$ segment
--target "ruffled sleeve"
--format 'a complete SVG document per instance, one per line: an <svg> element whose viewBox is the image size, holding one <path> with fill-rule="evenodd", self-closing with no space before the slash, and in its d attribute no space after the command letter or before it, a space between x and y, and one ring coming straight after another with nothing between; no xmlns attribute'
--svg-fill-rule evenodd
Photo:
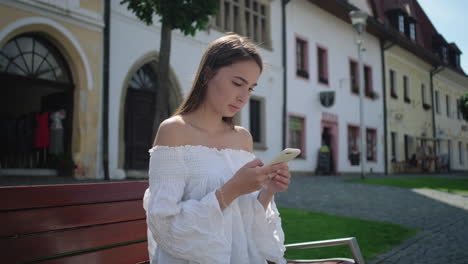
<svg viewBox="0 0 468 264"><path fill-rule="evenodd" d="M258 200L259 191L249 194L249 198L253 217L251 229L253 242L261 255L266 259L274 262L277 264L286 264L286 261L283 256L285 251L284 240L284 233L281 224L281 219L277 208L273 198L266 209L263 206Z"/></svg>
<svg viewBox="0 0 468 264"><path fill-rule="evenodd" d="M161 248L168 253L177 258L189 260L201 263L229 263L230 247L224 232L224 218L214 191L209 193L199 200L184 200L184 189L186 185L187 169L184 164L184 152L182 148L158 147L151 149L150 165L149 169L150 187L145 194L144 205L147 214L148 234L150 258L156 246Z"/></svg>

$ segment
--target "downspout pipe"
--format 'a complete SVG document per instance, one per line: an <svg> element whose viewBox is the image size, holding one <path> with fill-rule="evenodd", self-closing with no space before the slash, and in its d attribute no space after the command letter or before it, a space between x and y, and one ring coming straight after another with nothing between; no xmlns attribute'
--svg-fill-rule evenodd
<svg viewBox="0 0 468 264"><path fill-rule="evenodd" d="M109 82L110 44L110 0L104 0L104 22L103 51L103 77L102 100L102 141L102 151L104 178L105 180L109 180L109 148L108 150L109 131Z"/></svg>
<svg viewBox="0 0 468 264"><path fill-rule="evenodd" d="M436 127L435 114L435 94L433 82L433 78L435 75L443 70L444 70L445 66L441 65L434 65L430 72L430 87L431 91L432 111L432 118L433 138L435 139L437 135ZM434 153L437 154L439 150L437 148L437 144L434 144Z"/></svg>
<svg viewBox="0 0 468 264"><path fill-rule="evenodd" d="M290 0L282 0L282 9L281 7L282 15L282 55L283 77L283 100L282 123L282 144L284 150L286 148L287 126L287 47L286 42L287 44L286 27L286 6Z"/></svg>
<svg viewBox="0 0 468 264"><path fill-rule="evenodd" d="M386 86L386 70L385 55L385 51L391 47L393 46L391 45L385 45L385 40L381 38L379 40L380 44L382 69L382 74L383 104L383 114L384 136L384 171L385 175L388 175L388 146L387 115L387 107Z"/></svg>

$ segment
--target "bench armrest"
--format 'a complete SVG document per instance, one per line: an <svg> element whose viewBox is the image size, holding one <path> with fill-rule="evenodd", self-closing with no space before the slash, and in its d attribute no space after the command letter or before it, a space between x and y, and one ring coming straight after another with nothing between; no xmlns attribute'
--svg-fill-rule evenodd
<svg viewBox="0 0 468 264"><path fill-rule="evenodd" d="M299 249L314 248L334 246L341 245L347 245L349 246L355 262L358 264L365 264L364 260L361 253L359 246L355 237L351 237L349 238L344 238L328 240L316 241L299 243L289 244L285 245L286 249Z"/></svg>

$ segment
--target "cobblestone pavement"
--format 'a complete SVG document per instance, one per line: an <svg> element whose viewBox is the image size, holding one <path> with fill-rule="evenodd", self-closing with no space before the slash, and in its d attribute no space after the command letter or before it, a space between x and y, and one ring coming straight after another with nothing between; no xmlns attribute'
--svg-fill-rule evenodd
<svg viewBox="0 0 468 264"><path fill-rule="evenodd" d="M422 263L426 264L437 263L468 264L468 195L454 194L426 189L408 189L393 187L346 182L345 179L358 177L330 176L293 176L292 182L287 192L277 194L276 201L279 206L289 207L372 220L389 222L420 230L417 235L405 241L400 245L370 261L371 264L394 263ZM438 175L437 177L468 177L460 175ZM391 176L372 176L381 178ZM395 176L399 177L414 177L412 176Z"/></svg>

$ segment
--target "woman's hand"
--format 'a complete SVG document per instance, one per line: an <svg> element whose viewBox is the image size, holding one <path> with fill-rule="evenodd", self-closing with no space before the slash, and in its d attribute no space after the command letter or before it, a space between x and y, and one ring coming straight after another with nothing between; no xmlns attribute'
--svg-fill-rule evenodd
<svg viewBox="0 0 468 264"><path fill-rule="evenodd" d="M277 175L277 171L284 171L284 163L277 164L269 166L262 167L263 163L258 158L248 163L238 170L234 176L228 181L224 187L223 187L225 192L227 188L237 190L237 194L241 195L253 192L260 189L265 186L269 185L273 178L277 176L280 177L280 174ZM284 182L283 178L278 178L278 181ZM283 188L283 185L280 185L280 188Z"/></svg>
<svg viewBox="0 0 468 264"><path fill-rule="evenodd" d="M265 190L270 193L273 194L287 190L289 185L291 181L290 180L291 177L288 165L285 163L279 163L274 165L279 167L278 168L274 173L274 174L271 179L265 186Z"/></svg>

